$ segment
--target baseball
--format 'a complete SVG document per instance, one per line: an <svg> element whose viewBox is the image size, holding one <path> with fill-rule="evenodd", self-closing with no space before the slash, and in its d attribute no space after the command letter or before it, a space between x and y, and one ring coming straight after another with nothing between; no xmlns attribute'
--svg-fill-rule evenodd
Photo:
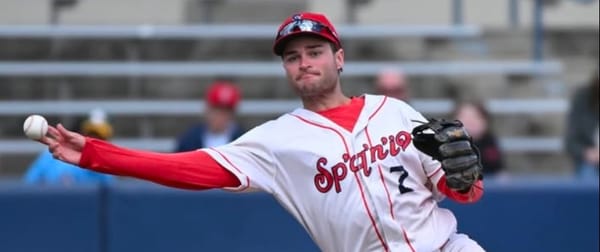
<svg viewBox="0 0 600 252"><path fill-rule="evenodd" d="M30 115L25 121L23 125L23 129L26 136L31 139L34 140L38 140L42 138L42 137L46 135L48 128L48 124L46 120L43 116L37 115Z"/></svg>

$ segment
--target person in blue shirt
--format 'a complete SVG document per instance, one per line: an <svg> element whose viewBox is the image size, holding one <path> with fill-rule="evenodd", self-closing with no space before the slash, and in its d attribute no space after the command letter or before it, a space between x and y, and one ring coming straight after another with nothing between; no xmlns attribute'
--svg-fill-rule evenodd
<svg viewBox="0 0 600 252"><path fill-rule="evenodd" d="M24 177L24 183L29 184L70 185L79 184L107 184L114 180L113 176L94 172L90 170L80 168L80 167L66 163L54 158L48 150L44 150L38 156L28 169ZM113 132L112 126L106 120L106 115L102 110L96 109L90 113L89 118L81 123L80 128L81 133L86 136L93 137L105 140L109 140L112 136Z"/></svg>
<svg viewBox="0 0 600 252"><path fill-rule="evenodd" d="M202 148L220 146L228 143L236 139L244 133L243 129L236 121L236 110L241 97L240 91L236 85L228 81L219 80L211 84L206 93L205 98L206 108L204 122L193 125L186 131L178 137L175 152L180 152L196 150Z"/></svg>

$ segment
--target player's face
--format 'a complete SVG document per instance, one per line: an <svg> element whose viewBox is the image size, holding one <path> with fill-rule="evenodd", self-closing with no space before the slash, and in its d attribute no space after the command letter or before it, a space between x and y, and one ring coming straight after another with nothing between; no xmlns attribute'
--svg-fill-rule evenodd
<svg viewBox="0 0 600 252"><path fill-rule="evenodd" d="M469 134L475 139L479 139L485 132L487 127L487 122L485 118L474 105L464 105L457 111L456 119L460 120L464 124L465 128Z"/></svg>
<svg viewBox="0 0 600 252"><path fill-rule="evenodd" d="M234 116L232 110L225 108L214 107L208 106L205 114L206 118L206 121L209 131L215 133L221 133L225 131L233 120Z"/></svg>
<svg viewBox="0 0 600 252"><path fill-rule="evenodd" d="M310 97L321 96L333 91L339 83L339 76L338 69L343 68L343 50L341 49L336 52L333 51L330 45L327 41L320 38L314 37L301 36L288 42L282 56L283 64L289 82L294 90L302 97Z"/></svg>

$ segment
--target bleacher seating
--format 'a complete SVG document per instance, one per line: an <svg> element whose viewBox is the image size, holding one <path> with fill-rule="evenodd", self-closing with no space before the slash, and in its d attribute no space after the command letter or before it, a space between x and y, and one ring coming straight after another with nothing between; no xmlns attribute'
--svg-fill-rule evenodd
<svg viewBox="0 0 600 252"><path fill-rule="evenodd" d="M201 113L204 109L204 105L201 101L193 100L129 100L82 100L74 101L32 101L28 100L0 101L0 115L25 115L37 113L48 115L85 115L94 108L101 107L109 114L114 115L187 115L192 116ZM563 99L491 99L486 101L487 109L493 114L537 114L552 113L561 114L566 112L568 105L567 101ZM258 100L245 100L241 102L239 114L252 116L259 115L279 115L290 111L301 106L300 100L289 100L256 99ZM425 114L446 114L452 111L455 105L454 101L447 99L414 99L411 103L417 110Z"/></svg>
<svg viewBox="0 0 600 252"><path fill-rule="evenodd" d="M97 39L101 40L110 39L224 39L228 38L239 39L272 39L278 24L199 24L197 25L159 26L153 25L121 26L77 25L28 25L12 26L0 25L0 38L49 38L72 39ZM384 39L396 37L455 38L467 38L480 36L481 32L478 27L466 25L407 25L403 26L393 25L338 25L337 30L344 39Z"/></svg>
<svg viewBox="0 0 600 252"><path fill-rule="evenodd" d="M0 41L32 41L45 45L43 52L54 57L40 58L11 53L5 58L0 50L0 77L14 90L19 91L19 97L0 102L0 116L17 123L28 114L37 113L63 119L83 115L93 108L102 106L111 115L116 117L117 142L130 147L142 147L162 151L170 151L174 137L183 126L166 127L176 122L189 122L203 110L201 101L192 98L201 96L201 90L194 96L177 96L202 86L194 82L221 76L236 77L247 91L240 113L249 126L299 106L299 102L274 90L282 89L283 75L280 64L267 52L269 46L257 48L255 54L247 53L248 47L271 40L275 24L260 23L244 25L215 23L208 25L176 25L160 26L146 25L124 26L56 25L0 26ZM509 82L516 80L525 84L517 87L526 90L528 81L519 77L528 77L535 84L550 79L559 83L564 70L559 60L531 61L525 56L518 58L495 58L488 55L462 55L463 41L482 43L481 37L486 35L476 26L389 25L351 25L341 24L338 28L348 46L348 54L353 60L348 61L343 74L345 87L355 93L370 90L363 84L383 67L401 67L419 89L419 83L445 85L441 80L457 78L465 90L475 86L516 87ZM504 117L525 116L527 120L513 119L518 122L515 133L501 138L502 146L509 152L517 154L527 153L562 156L562 142L556 131L550 135L520 135L535 127L537 118L547 116L559 121L568 107L565 97L547 100L545 94L525 93L517 99L508 95L497 97L490 90L487 105L494 115ZM29 156L40 148L39 144L25 140L18 135L20 124L0 129L0 134L11 134L0 142L0 158ZM414 106L426 114L448 114L454 105L442 90L440 95L427 95L430 89L414 91ZM105 47L91 54L97 44L121 45L132 50L115 57ZM186 85L186 89L177 92L155 85L164 80L169 84ZM210 47L224 39L239 46L218 47L217 51ZM147 96L130 90L143 89L146 84L156 91ZM421 49L417 50L398 41L415 39ZM449 50L452 57L435 58L434 50L443 51ZM106 83L113 85L113 91L104 93L97 86ZM89 98L73 97L72 90L78 90L78 94L96 92ZM38 87L40 79L47 79L49 84L43 91ZM186 47L169 49L181 42L189 43ZM149 57L159 51L161 55L178 55L171 57ZM154 128L169 129L155 135ZM218 61L219 57L224 51L228 56ZM440 47L438 41L445 41L447 46ZM61 57L60 51L68 52L67 57ZM86 55L105 55L88 59ZM36 95L29 95L27 90L35 90ZM55 41L62 46L52 49ZM238 59L234 55L245 49ZM129 122L124 127L120 120ZM48 93L48 89L60 89ZM136 131L130 128L142 127Z"/></svg>
<svg viewBox="0 0 600 252"><path fill-rule="evenodd" d="M84 115L94 108L101 107L109 114L116 116L130 116L149 115L178 116L187 115L192 117L204 111L204 103L194 100L86 100L84 101L10 101L0 102L0 115L26 115L30 114L57 115ZM523 114L564 113L568 106L567 101L560 99L526 100L512 99L488 100L486 105L491 113L496 115L503 114ZM501 139L501 147L508 152L559 152L563 149L561 139L554 137L509 137ZM277 115L291 111L302 104L297 100L245 100L240 106L239 115L247 116ZM127 139L116 139L115 142L126 147L168 152L174 149L175 144L173 138L131 138ZM415 108L425 114L448 114L456 104L450 100L437 100L418 99L411 102ZM21 153L36 153L44 148L37 143L23 139L21 140L0 140L0 154Z"/></svg>
<svg viewBox="0 0 600 252"><path fill-rule="evenodd" d="M562 139L554 137L505 137L498 140L501 147L507 153L520 153L524 152L531 153L535 153L550 154L559 152L563 150ZM126 147L131 148L155 151L164 152L172 152L175 148L175 142L174 138L118 138L113 140L113 143ZM36 142L28 140L0 140L0 155L5 154L36 154L45 149L45 147Z"/></svg>
<svg viewBox="0 0 600 252"><path fill-rule="evenodd" d="M29 77L42 76L86 76L101 77L124 76L161 77L176 77L228 75L242 77L283 77L283 73L279 62L238 61L234 62L148 62L56 62L6 61L0 63L0 76L25 76ZM440 62L410 62L406 63L390 62L350 62L345 65L344 77L367 76L372 76L382 69L389 67L396 67L402 69L408 75L423 76L457 76L495 74L504 75L554 75L562 73L562 67L560 63L555 61L541 62L535 62L520 60L511 61L462 61Z"/></svg>

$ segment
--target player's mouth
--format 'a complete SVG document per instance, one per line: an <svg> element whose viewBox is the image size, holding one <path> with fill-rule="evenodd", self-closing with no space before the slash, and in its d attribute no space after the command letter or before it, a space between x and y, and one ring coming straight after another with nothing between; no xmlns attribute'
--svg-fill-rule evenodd
<svg viewBox="0 0 600 252"><path fill-rule="evenodd" d="M296 80L302 80L314 78L319 74L304 73L306 74L302 74L297 77Z"/></svg>

